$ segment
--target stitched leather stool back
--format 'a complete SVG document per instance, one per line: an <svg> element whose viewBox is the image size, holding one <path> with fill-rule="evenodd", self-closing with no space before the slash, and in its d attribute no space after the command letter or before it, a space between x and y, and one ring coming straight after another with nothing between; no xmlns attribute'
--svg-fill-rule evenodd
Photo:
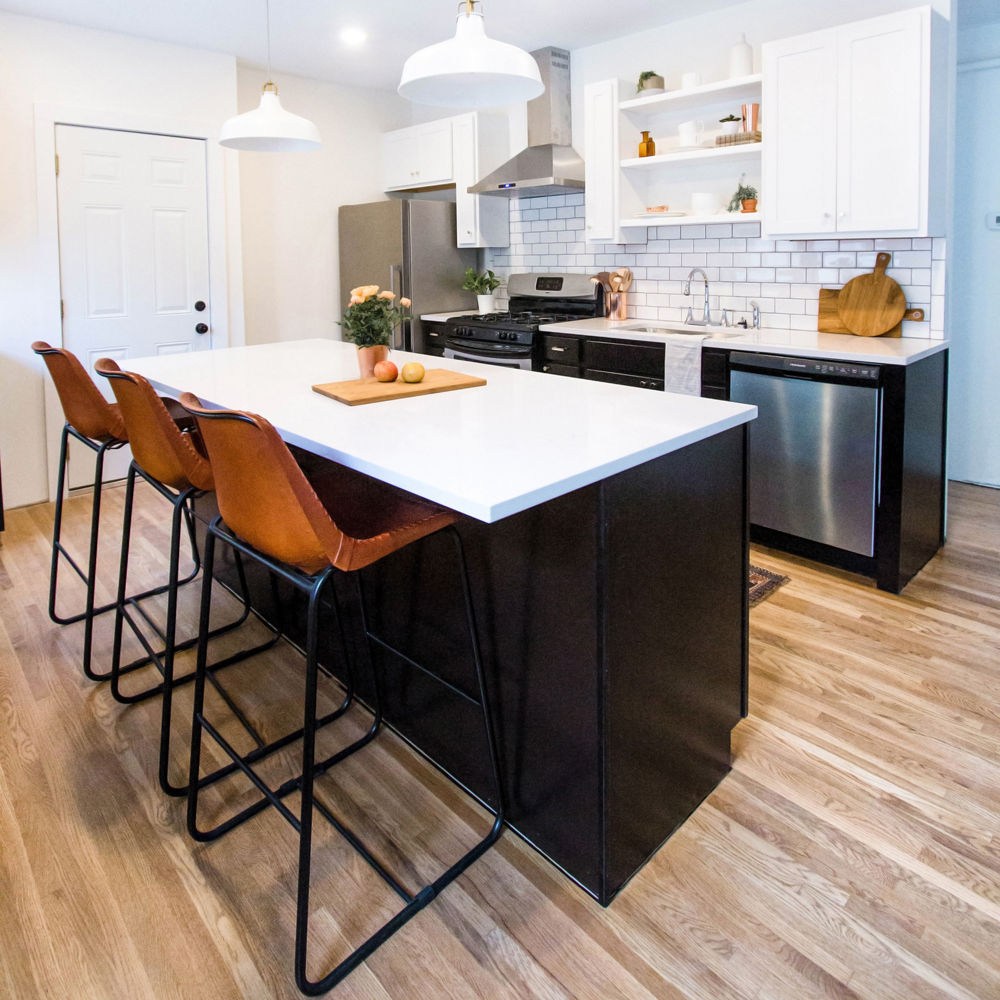
<svg viewBox="0 0 1000 1000"><path fill-rule="evenodd" d="M197 451L189 434L182 433L161 399L147 380L139 374L122 371L114 359L102 358L96 362L95 369L110 381L127 429L134 459L143 470L162 483L180 491L192 485L201 490L209 491L214 489L212 470L208 459Z"/></svg>
<svg viewBox="0 0 1000 1000"><path fill-rule="evenodd" d="M81 434L91 439L100 440L110 438L128 440L125 425L117 405L108 403L75 355L62 349L52 347L44 341L35 341L31 349L42 357L54 382L67 422Z"/></svg>

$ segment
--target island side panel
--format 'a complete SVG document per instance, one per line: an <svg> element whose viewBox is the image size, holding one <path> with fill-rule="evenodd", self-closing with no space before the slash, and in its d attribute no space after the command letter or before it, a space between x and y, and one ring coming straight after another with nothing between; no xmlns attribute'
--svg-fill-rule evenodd
<svg viewBox="0 0 1000 1000"><path fill-rule="evenodd" d="M743 715L746 674L747 527L745 493L745 430L741 426L609 479L603 485L604 523L604 727L606 803L605 879L600 898L605 905L708 794L730 768L730 731Z"/></svg>
<svg viewBox="0 0 1000 1000"><path fill-rule="evenodd" d="M601 879L599 770L597 548L599 489L595 484L490 525L465 517L457 524L466 549L483 654L501 750L508 818L513 828L597 897ZM442 672L450 682L471 689L471 661L454 553L449 539L444 534L412 547L364 574L374 625L417 660ZM386 717L395 728L455 779L485 800L492 799L478 709L385 654L378 657L386 677Z"/></svg>

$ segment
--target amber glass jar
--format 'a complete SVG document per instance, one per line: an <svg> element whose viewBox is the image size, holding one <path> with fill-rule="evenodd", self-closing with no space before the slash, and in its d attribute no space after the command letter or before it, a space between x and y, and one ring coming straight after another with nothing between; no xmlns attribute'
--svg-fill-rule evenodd
<svg viewBox="0 0 1000 1000"><path fill-rule="evenodd" d="M648 131L642 131L642 139L639 144L638 155L640 157L655 156L655 142L650 136Z"/></svg>

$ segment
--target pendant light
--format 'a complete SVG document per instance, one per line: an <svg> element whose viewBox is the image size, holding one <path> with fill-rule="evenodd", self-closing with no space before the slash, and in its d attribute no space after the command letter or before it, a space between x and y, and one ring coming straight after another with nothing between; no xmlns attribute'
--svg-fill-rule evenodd
<svg viewBox="0 0 1000 1000"><path fill-rule="evenodd" d="M417 103L458 108L494 107L528 100L541 94L544 89L536 62L529 53L515 46L489 39L485 33L483 12L479 0L464 0L459 6L454 38L419 50L405 61L398 90L399 95Z"/></svg>
<svg viewBox="0 0 1000 1000"><path fill-rule="evenodd" d="M321 141L318 130L312 122L283 109L278 96L278 89L271 79L271 58L269 0L265 0L267 36L267 80L263 86L260 104L258 108L227 120L222 126L219 141L223 146L240 150L281 152L313 150L320 147Z"/></svg>

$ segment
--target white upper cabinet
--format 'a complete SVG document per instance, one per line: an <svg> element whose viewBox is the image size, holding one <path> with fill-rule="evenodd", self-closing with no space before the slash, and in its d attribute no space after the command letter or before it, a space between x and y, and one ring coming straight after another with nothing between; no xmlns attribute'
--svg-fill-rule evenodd
<svg viewBox="0 0 1000 1000"><path fill-rule="evenodd" d="M455 186L457 247L501 247L509 245L509 201L505 197L468 194L467 188L506 159L508 152L506 119L501 116L471 112L382 134L383 187L388 192L418 192Z"/></svg>
<svg viewBox="0 0 1000 1000"><path fill-rule="evenodd" d="M586 241L623 242L618 223L620 214L619 205L618 81L613 79L586 85L584 98L585 104L585 237Z"/></svg>
<svg viewBox="0 0 1000 1000"><path fill-rule="evenodd" d="M876 233L915 237L942 233L944 173L932 148L931 133L939 128L944 146L943 31L935 29L936 16L925 6L763 45L762 119L768 136L763 152L761 207L765 235L862 235Z"/></svg>
<svg viewBox="0 0 1000 1000"><path fill-rule="evenodd" d="M450 118L382 134L382 141L384 184L385 190L408 189L447 184L454 180L452 141L452 124Z"/></svg>

